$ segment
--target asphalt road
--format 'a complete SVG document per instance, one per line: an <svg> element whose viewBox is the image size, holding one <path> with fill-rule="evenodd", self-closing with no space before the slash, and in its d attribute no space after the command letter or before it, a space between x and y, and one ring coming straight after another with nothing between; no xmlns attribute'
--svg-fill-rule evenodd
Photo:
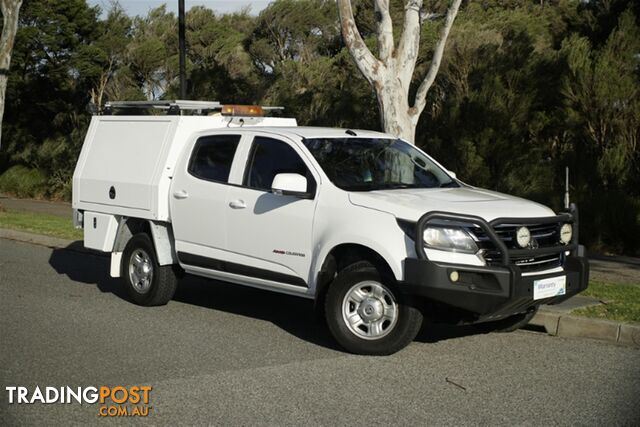
<svg viewBox="0 0 640 427"><path fill-rule="evenodd" d="M248 288L197 279L185 279L173 302L158 308L142 308L125 301L119 282L108 277L108 259L103 257L0 239L0 424L76 424L143 421L154 424L335 425L552 424L638 424L640 420L640 351L597 341L551 337L536 332L520 331L510 334L489 333L479 328L427 328L410 347L391 357L362 357L345 354L335 347L327 332L314 321L310 302ZM62 404L9 405L5 386L48 386L133 385L152 385L150 415L145 419L99 419L96 405Z"/></svg>

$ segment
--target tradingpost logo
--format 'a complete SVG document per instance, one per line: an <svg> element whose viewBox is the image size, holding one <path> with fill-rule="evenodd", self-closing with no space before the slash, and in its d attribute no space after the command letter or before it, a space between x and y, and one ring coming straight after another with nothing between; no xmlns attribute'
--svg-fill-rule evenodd
<svg viewBox="0 0 640 427"><path fill-rule="evenodd" d="M98 405L97 415L101 417L146 417L152 409L149 405L152 386L126 386L74 387L65 386L61 387L52 387L48 386L41 388L37 386L31 389L23 386L9 386L5 388L8 393L8 404L82 404Z"/></svg>

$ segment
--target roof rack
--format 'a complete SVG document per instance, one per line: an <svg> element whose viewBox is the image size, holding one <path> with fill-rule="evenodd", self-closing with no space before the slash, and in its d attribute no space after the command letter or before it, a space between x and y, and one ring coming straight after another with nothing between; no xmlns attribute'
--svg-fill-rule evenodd
<svg viewBox="0 0 640 427"><path fill-rule="evenodd" d="M201 114L214 110L223 110L224 105L217 101L204 101L182 100L158 100L156 101L112 101L105 103L102 113L105 115L111 115L114 109L134 109L138 110L151 109L167 110L167 114L172 115L179 115L185 111L195 112ZM276 106L262 106L261 109L265 111L279 111L284 110L284 107Z"/></svg>
<svg viewBox="0 0 640 427"><path fill-rule="evenodd" d="M153 109L168 110L168 114L180 114L181 111L190 111L217 110L222 108L222 104L217 101L203 101L181 100L159 100L157 101L113 101L105 103L103 113L108 115L112 113L113 109Z"/></svg>

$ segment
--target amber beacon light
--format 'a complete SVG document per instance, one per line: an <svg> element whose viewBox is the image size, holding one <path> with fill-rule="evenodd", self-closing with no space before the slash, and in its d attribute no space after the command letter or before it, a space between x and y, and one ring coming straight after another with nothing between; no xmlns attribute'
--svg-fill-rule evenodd
<svg viewBox="0 0 640 427"><path fill-rule="evenodd" d="M264 115L262 106L252 105L224 105L222 108L222 115L229 116L262 116Z"/></svg>

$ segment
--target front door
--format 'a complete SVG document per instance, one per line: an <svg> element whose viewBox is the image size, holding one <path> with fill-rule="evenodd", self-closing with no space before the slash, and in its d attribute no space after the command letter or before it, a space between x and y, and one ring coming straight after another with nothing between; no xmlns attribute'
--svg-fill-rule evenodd
<svg viewBox="0 0 640 427"><path fill-rule="evenodd" d="M241 185L231 187L228 195L227 246L234 263L252 267L246 270L246 274L263 279L303 288L307 287L312 253L312 228L316 202L317 178L304 161L304 155L300 149L288 141L272 137L255 134L247 156L246 164ZM315 197L306 199L293 196L274 195L271 191L271 185L277 173L296 173L307 177L307 191L312 193Z"/></svg>

